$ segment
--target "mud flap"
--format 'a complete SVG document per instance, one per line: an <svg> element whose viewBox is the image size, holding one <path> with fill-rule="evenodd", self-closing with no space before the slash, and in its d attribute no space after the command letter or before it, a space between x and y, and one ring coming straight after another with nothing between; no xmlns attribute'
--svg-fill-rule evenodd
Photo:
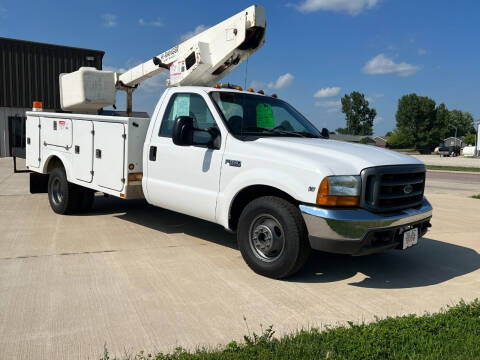
<svg viewBox="0 0 480 360"><path fill-rule="evenodd" d="M34 194L37 193L47 193L48 191L48 183L49 175L47 174L41 174L33 172L31 172L30 175L30 193Z"/></svg>

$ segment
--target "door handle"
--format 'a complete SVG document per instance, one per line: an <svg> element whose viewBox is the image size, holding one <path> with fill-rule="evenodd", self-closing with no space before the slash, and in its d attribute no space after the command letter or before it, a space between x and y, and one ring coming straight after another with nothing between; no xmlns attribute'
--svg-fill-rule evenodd
<svg viewBox="0 0 480 360"><path fill-rule="evenodd" d="M152 161L156 161L157 147L155 146L150 146L149 153L149 160Z"/></svg>

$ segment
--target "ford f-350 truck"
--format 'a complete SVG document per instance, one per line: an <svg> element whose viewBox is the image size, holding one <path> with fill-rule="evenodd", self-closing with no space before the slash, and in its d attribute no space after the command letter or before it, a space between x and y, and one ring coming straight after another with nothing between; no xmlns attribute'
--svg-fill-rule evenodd
<svg viewBox="0 0 480 360"><path fill-rule="evenodd" d="M159 100L151 118L145 117L37 112L28 112L26 121L27 147L26 164L31 171L48 175L48 196L51 207L56 213L65 214L89 210L96 191L126 199L143 198L150 204L216 223L237 234L238 246L245 261L255 272L273 278L284 278L294 273L304 265L311 249L347 254L362 255L392 249L405 249L416 244L430 226L432 207L424 196L426 170L424 164L410 156L376 147L335 141L328 138L328 131L320 131L288 103L272 96L228 88L186 86L167 88Z"/></svg>

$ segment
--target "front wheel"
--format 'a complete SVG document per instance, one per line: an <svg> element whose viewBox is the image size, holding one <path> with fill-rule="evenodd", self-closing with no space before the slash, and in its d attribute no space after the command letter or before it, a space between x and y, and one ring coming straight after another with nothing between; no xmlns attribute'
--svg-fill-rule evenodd
<svg viewBox="0 0 480 360"><path fill-rule="evenodd" d="M266 196L254 200L245 207L240 216L237 235L237 240L242 256L251 269L257 273L265 276L278 279L288 277L298 271L307 261L310 250L308 241L307 230L298 208L291 203L281 198L270 196Z"/></svg>

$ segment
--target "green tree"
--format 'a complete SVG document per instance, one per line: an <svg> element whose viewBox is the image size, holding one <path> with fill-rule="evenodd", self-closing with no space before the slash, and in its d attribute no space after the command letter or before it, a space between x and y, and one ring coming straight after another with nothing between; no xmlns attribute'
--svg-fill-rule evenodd
<svg viewBox="0 0 480 360"><path fill-rule="evenodd" d="M474 119L472 115L468 112L464 112L459 110L451 110L450 113L450 124L457 127L457 137L463 136L469 133L475 133L474 123ZM451 125L447 132L449 136L455 136L455 129Z"/></svg>
<svg viewBox="0 0 480 360"><path fill-rule="evenodd" d="M465 144L470 145L475 145L476 138L476 134L470 133L468 134L466 134L464 140L463 140Z"/></svg>
<svg viewBox="0 0 480 360"><path fill-rule="evenodd" d="M407 138L409 143L419 150L428 152L441 140L436 128L437 124L437 114L435 106L435 101L427 97L421 96L414 94L408 94L399 99L396 117L397 126L396 131L403 139ZM444 118L442 114L438 120L443 122ZM443 106L441 112L444 113Z"/></svg>
<svg viewBox="0 0 480 360"><path fill-rule="evenodd" d="M346 128L339 128L335 131L342 134L363 135L373 135L373 122L377 114L375 109L369 107L369 103L365 98L364 94L355 91L345 95L341 100L342 106L342 111L345 115L346 119Z"/></svg>
<svg viewBox="0 0 480 360"><path fill-rule="evenodd" d="M401 132L397 129L396 128L393 132L389 132L389 134L387 138L387 141L388 147L393 148L401 148L405 149L406 148L413 147L414 145L412 138L406 134Z"/></svg>

